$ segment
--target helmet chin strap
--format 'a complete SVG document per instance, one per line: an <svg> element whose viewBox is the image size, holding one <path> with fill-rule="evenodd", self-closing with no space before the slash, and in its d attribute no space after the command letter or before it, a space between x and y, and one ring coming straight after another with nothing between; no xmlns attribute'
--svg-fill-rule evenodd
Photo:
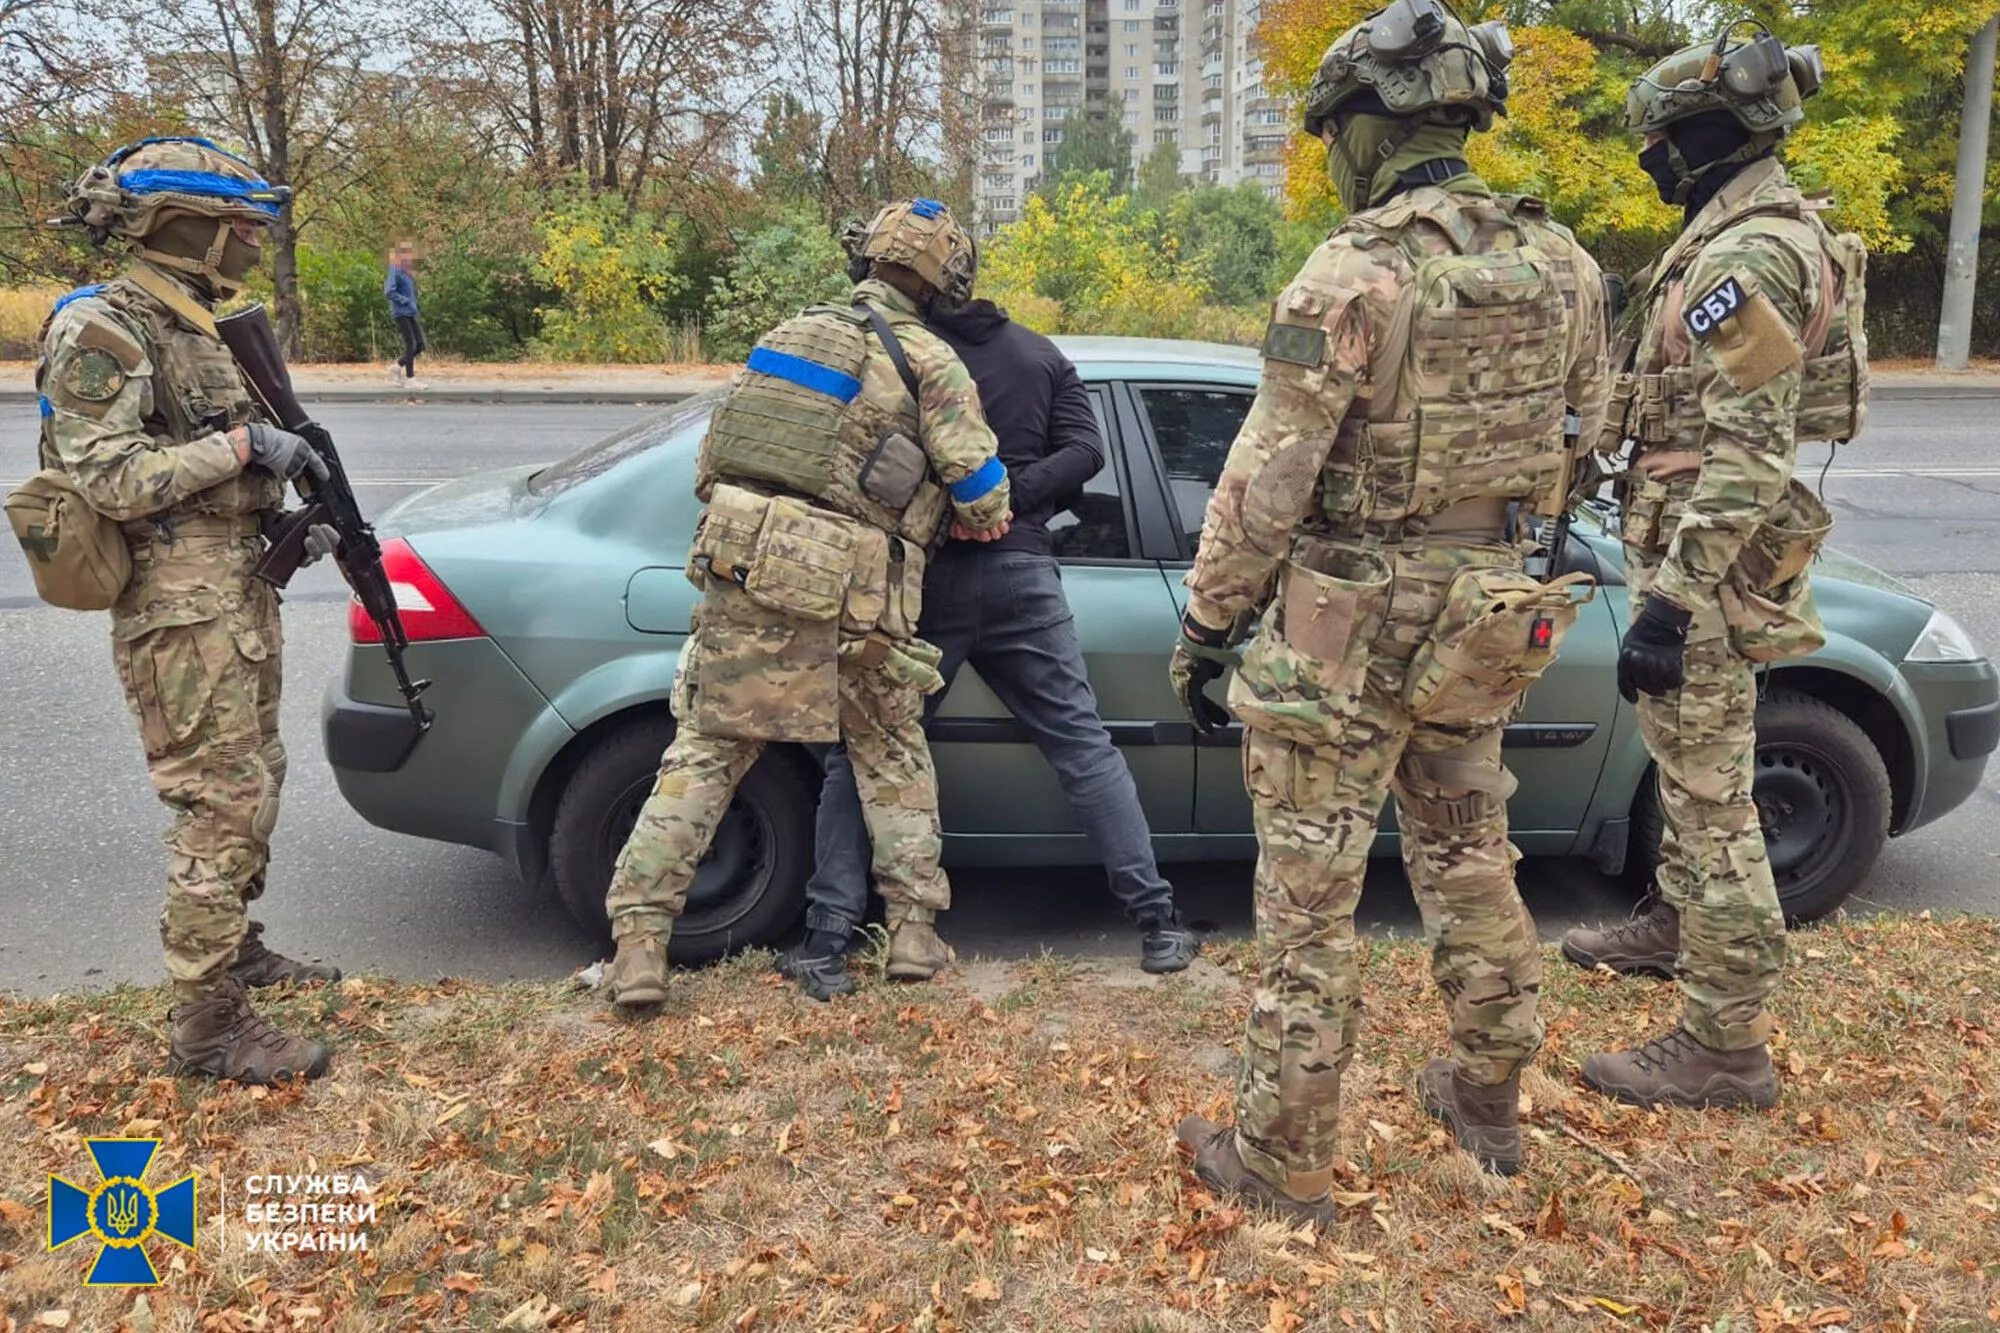
<svg viewBox="0 0 2000 1333"><path fill-rule="evenodd" d="M1702 178L1715 171L1751 162L1768 151L1770 145L1761 141L1761 136L1755 136L1731 153L1708 163L1699 168L1691 168L1677 143L1670 134L1666 137L1667 157L1675 175L1676 187L1673 204L1685 205L1696 186Z"/></svg>
<svg viewBox="0 0 2000 1333"><path fill-rule="evenodd" d="M204 283L215 300L229 300L241 291L244 285L242 279L230 279L223 275L220 265L233 229L230 217L217 218L216 233L203 258L196 259L175 255L147 246L143 240L133 243L133 253L155 265L199 277Z"/></svg>

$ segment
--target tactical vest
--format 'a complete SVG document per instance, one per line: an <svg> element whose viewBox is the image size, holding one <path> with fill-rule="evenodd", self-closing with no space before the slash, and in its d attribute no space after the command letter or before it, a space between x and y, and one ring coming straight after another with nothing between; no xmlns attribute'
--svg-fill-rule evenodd
<svg viewBox="0 0 2000 1333"><path fill-rule="evenodd" d="M151 402L141 426L159 448L173 448L256 419L258 412L231 353L221 342L187 326L128 276L120 276L93 294L139 329L152 365ZM196 515L244 517L284 507L286 483L262 468L248 469L159 513L120 525L131 535L147 537L177 519ZM43 467L59 466L47 425L40 444Z"/></svg>
<svg viewBox="0 0 2000 1333"><path fill-rule="evenodd" d="M1327 518L1336 528L1367 527L1432 516L1469 500L1533 498L1538 504L1559 503L1567 484L1568 454L1563 436L1568 320L1564 278L1573 279L1562 247L1537 244L1546 206L1531 198L1468 201L1428 189L1346 223L1342 230L1363 235L1363 245L1392 245L1402 250L1414 269L1372 354L1370 411L1344 419L1322 483ZM1450 242L1450 252L1432 254L1419 240L1418 222L1426 222Z"/></svg>
<svg viewBox="0 0 2000 1333"><path fill-rule="evenodd" d="M1865 319L1866 247L1856 234L1833 234L1818 217L1820 207L1806 200L1788 181L1774 179L1752 188L1740 202L1682 236L1642 278L1646 292L1622 326L1613 354L1617 375L1601 448L1612 453L1628 438L1653 451L1700 450L1707 422L1694 381L1691 338L1681 317L1687 301L1686 277L1701 253L1729 230L1753 218L1789 218L1808 228L1818 247L1819 298L1799 332L1804 362L1794 435L1795 444L1821 440L1843 443L1860 433L1866 421L1869 380Z"/></svg>
<svg viewBox="0 0 2000 1333"><path fill-rule="evenodd" d="M894 393L883 393L878 365L875 392L868 391L869 359L887 357L887 348L871 349L871 322L866 308L831 303L815 305L770 331L757 344L735 386L711 418L697 470L704 492L711 478L792 495L927 548L940 529L948 494L920 454L921 425L914 393L898 381ZM901 468L920 471L908 484L885 488L871 483L873 472L892 454Z"/></svg>

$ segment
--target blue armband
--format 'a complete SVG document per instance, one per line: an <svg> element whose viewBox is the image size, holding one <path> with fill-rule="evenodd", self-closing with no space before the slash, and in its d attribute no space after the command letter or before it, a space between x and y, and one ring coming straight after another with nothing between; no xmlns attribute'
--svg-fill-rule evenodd
<svg viewBox="0 0 2000 1333"><path fill-rule="evenodd" d="M996 455L988 459L978 470L961 480L950 484L949 489L954 500L961 504L971 504L991 493L1007 480L1006 468Z"/></svg>

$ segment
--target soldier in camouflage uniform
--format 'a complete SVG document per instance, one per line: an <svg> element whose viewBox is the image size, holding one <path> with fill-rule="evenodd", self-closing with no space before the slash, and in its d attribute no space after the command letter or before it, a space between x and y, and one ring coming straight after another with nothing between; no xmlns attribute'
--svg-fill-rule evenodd
<svg viewBox="0 0 2000 1333"><path fill-rule="evenodd" d="M1566 404L1594 425L1608 392L1602 278L1592 260L1536 199L1496 197L1462 160L1467 136L1503 110L1511 45L1500 22L1468 28L1434 0L1400 0L1341 36L1328 50L1306 102L1305 129L1325 140L1340 195L1354 210L1279 297L1263 343L1264 379L1208 507L1171 676L1199 730L1226 720L1201 689L1231 662L1232 625L1263 613L1227 695L1246 731L1243 762L1260 848L1254 899L1261 967L1248 1021L1233 1127L1191 1116L1178 1130L1201 1179L1294 1217L1329 1220L1342 1073L1353 1054L1362 999L1353 919L1381 806L1396 795L1406 869L1433 947L1433 971L1450 1013L1455 1057L1430 1061L1417 1079L1421 1101L1489 1171L1519 1170L1518 1079L1541 1044L1537 934L1514 884L1505 802L1514 782L1501 763L1502 730L1575 616L1580 575L1548 584L1528 577L1510 513L1560 514L1573 461L1563 432Z"/></svg>
<svg viewBox="0 0 2000 1333"><path fill-rule="evenodd" d="M1799 441L1849 439L1866 418L1865 253L1857 237L1830 234L1774 155L1821 77L1815 48L1787 49L1767 31L1735 45L1724 35L1671 56L1638 79L1628 97L1628 128L1645 136L1640 160L1666 201L1685 206L1682 235L1635 286L1642 294L1621 322L1615 394L1602 445L1610 452L1635 443L1622 483L1624 546L1635 615L1619 654L1620 692L1636 703L1644 741L1655 762L1664 826L1653 909L1617 930L1570 930L1561 947L1573 962L1680 977L1685 1007L1680 1025L1634 1050L1595 1055L1583 1063L1584 1081L1617 1099L1644 1105L1774 1105L1777 1095L1765 1004L1780 979L1785 929L1752 793L1757 664L1808 654L1824 642L1806 570L1832 526L1826 506L1792 475Z"/></svg>
<svg viewBox="0 0 2000 1333"><path fill-rule="evenodd" d="M262 232L285 198L242 161L200 138L149 139L120 151L83 176L70 192L69 215L101 242L115 236L128 244L134 260L119 278L63 297L44 326L37 372L43 465L64 472L93 510L123 530L133 574L112 608L112 654L160 798L175 813L161 934L177 1004L170 1018L172 1069L264 1084L327 1070L330 1048L273 1030L251 1009L244 987L338 980L338 969L293 961L266 948L246 906L262 894L286 760L278 732L282 637L275 590L251 575L264 546L259 523L283 507L286 479L324 466L303 439L265 423L213 322L212 304L235 295L259 257ZM313 558L332 550L332 530L314 530Z"/></svg>
<svg viewBox="0 0 2000 1333"><path fill-rule="evenodd" d="M878 212L857 250L870 268L846 303L815 306L762 338L704 437L696 487L706 506L691 548L688 575L704 592L674 685L675 736L664 755L657 784L616 864L606 903L618 949L606 981L614 1004L629 1010L664 1001L669 937L693 876L738 783L769 742L846 743L856 771L890 932L888 975L899 980L927 979L951 958L932 923L949 906L932 763L921 723L922 700L941 686L938 649L916 637L927 553L952 519L981 539L1002 536L1010 518L1010 486L969 374L956 355L921 323L935 295L969 296L976 263L972 243L941 203L918 198Z"/></svg>

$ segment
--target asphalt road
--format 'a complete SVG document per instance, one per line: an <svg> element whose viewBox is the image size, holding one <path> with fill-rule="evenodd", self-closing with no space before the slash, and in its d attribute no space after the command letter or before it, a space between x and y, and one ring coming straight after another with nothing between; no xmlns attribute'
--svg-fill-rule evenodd
<svg viewBox="0 0 2000 1333"><path fill-rule="evenodd" d="M20 560L0 555L0 677L7 685L0 734L0 988L36 993L159 978L157 932L166 814L154 799L109 661L104 617L55 611L36 601ZM282 727L293 759L275 845L271 895L255 909L279 946L414 980L447 975L494 978L561 976L596 956L595 944L491 855L386 833L364 823L341 802L320 750L317 704L345 649L344 588L332 569L304 571L286 600L287 688ZM1845 450L1826 480L1840 547L1897 575L1956 616L1988 651L2000 651L2000 399L1879 401L1864 441ZM642 407L482 407L415 404L324 408L369 512L433 481L493 466L547 460L653 411ZM1134 945L1096 870L958 873L948 933L963 953L1022 958L1040 953L1126 954ZM1969 804L1944 821L1891 844L1851 906L2000 912L2000 770ZM1523 890L1545 932L1626 909L1626 895L1579 862L1535 860L1522 865ZM1169 867L1189 914L1205 927L1235 933L1249 929L1249 865ZM1418 923L1395 865L1378 862L1361 910L1367 928L1414 932ZM35 428L31 407L8 409L0 481L10 485L31 470ZM1801 466L1811 476L1825 459L1819 450Z"/></svg>

